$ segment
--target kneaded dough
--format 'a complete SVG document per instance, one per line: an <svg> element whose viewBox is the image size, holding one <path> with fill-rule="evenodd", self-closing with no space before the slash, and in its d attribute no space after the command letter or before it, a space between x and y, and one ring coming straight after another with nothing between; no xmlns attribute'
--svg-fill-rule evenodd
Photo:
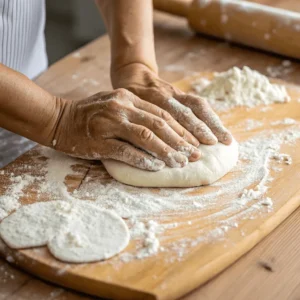
<svg viewBox="0 0 300 300"><path fill-rule="evenodd" d="M122 251L128 245L130 237L126 223L116 214L108 211L103 211L93 206L87 206L81 210L78 216L73 219L65 229L63 229L48 242L48 248L50 251L56 258L65 262L78 263L84 263L97 261L107 259Z"/></svg>
<svg viewBox="0 0 300 300"><path fill-rule="evenodd" d="M238 145L235 140L229 145L225 145L221 143L217 143L216 145L200 145L199 148L202 153L202 157L199 161L190 163L186 166L182 168L172 168L166 167L159 171L153 172L139 169L122 162L114 160L102 160L103 164L110 175L115 179L123 183L134 186L143 187L191 187L211 184L221 178L227 173L236 165L238 158Z"/></svg>
<svg viewBox="0 0 300 300"><path fill-rule="evenodd" d="M103 210L93 205L91 201L82 201L53 201L36 203L22 207L3 220L0 225L0 233L1 237L8 246L15 249L29 248L47 245L51 253L57 258L63 261L70 262L88 262L106 259L120 252L128 245L130 238L129 231L126 224L121 217L112 212Z"/></svg>

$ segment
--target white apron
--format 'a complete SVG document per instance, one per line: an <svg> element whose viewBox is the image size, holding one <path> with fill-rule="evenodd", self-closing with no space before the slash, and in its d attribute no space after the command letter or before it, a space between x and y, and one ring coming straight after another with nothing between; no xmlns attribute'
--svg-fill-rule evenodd
<svg viewBox="0 0 300 300"><path fill-rule="evenodd" d="M45 19L45 0L0 0L0 62L5 65L26 75L31 79L35 77L47 68L47 59L44 35Z"/></svg>
<svg viewBox="0 0 300 300"><path fill-rule="evenodd" d="M0 63L1 63L24 74L32 79L38 75L47 68L47 59L44 35L45 19L45 0L0 0ZM35 143L1 128L0 129L0 168L31 148Z"/></svg>

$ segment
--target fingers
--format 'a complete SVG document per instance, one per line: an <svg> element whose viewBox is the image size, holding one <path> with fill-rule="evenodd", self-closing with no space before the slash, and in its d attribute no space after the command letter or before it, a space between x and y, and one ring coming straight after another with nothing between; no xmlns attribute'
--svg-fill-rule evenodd
<svg viewBox="0 0 300 300"><path fill-rule="evenodd" d="M162 161L157 159L147 153L136 148L128 143L113 139L108 139L110 140L106 140L106 151L107 155L103 156L103 158L108 158L118 160L137 168L146 170L151 171L158 171L162 169L166 164Z"/></svg>
<svg viewBox="0 0 300 300"><path fill-rule="evenodd" d="M139 125L141 125L149 129L159 138L165 143L171 147L184 155L189 158L190 161L195 161L201 158L201 153L198 149L187 142L181 137L171 128L167 122L160 118L152 114L142 110L136 109L130 118L130 122Z"/></svg>
<svg viewBox="0 0 300 300"><path fill-rule="evenodd" d="M196 96L190 95L178 95L177 98L181 103L184 103L191 108L193 112L199 119L205 123L217 138L219 142L230 145L232 141L232 136L222 123L219 117L212 109L206 100L202 98Z"/></svg>
<svg viewBox="0 0 300 300"><path fill-rule="evenodd" d="M134 102L135 107L157 116L165 121L177 134L189 143L197 147L199 146L199 141L188 131L175 120L168 112L157 106L146 101L136 98Z"/></svg>
<svg viewBox="0 0 300 300"><path fill-rule="evenodd" d="M172 148L155 135L151 130L146 127L139 125L133 124L128 122L125 127L123 125L122 135L118 137L127 141L139 148L143 149L155 157L165 162L169 167L178 168L185 166L189 162L186 156L178 152Z"/></svg>
<svg viewBox="0 0 300 300"><path fill-rule="evenodd" d="M166 110L168 110L175 118L178 122L182 125L198 139L202 144L206 144L211 145L216 144L218 140L210 129L203 121L198 119L190 108L184 105L174 98L169 98L171 99L167 100L165 105L167 106Z"/></svg>

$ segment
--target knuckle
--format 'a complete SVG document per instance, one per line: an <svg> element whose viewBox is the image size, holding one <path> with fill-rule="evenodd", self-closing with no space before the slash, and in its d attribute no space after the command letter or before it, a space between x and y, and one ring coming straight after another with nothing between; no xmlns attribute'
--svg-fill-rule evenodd
<svg viewBox="0 0 300 300"><path fill-rule="evenodd" d="M130 154L129 146L126 144L121 144L123 145L119 145L117 151L120 154L118 155L125 156L129 156Z"/></svg>
<svg viewBox="0 0 300 300"><path fill-rule="evenodd" d="M185 116L190 116L194 113L192 111L189 107L185 107L183 110L182 114Z"/></svg>
<svg viewBox="0 0 300 300"><path fill-rule="evenodd" d="M108 101L107 106L112 109L118 109L120 106L120 104L118 100L116 99L112 99Z"/></svg>
<svg viewBox="0 0 300 300"><path fill-rule="evenodd" d="M202 134L206 133L205 127L201 124L194 127L194 133L198 134Z"/></svg>
<svg viewBox="0 0 300 300"><path fill-rule="evenodd" d="M186 123L184 122L191 123L193 122L193 113L191 109L187 107L186 107L179 113L178 117L178 121L181 123Z"/></svg>
<svg viewBox="0 0 300 300"><path fill-rule="evenodd" d="M197 98L199 99L200 103L204 104L208 104L208 103L207 99L200 97L201 98Z"/></svg>
<svg viewBox="0 0 300 300"><path fill-rule="evenodd" d="M120 89L116 89L115 92L117 97L122 98L126 97L131 94L128 90L123 88L118 88Z"/></svg>
<svg viewBox="0 0 300 300"><path fill-rule="evenodd" d="M179 130L178 133L181 138L185 140L189 139L188 138L188 134L187 130L186 130L182 128L182 129Z"/></svg>
<svg viewBox="0 0 300 300"><path fill-rule="evenodd" d="M198 98L198 107L199 105L202 109L203 108L207 109L209 106L208 101L204 98Z"/></svg>
<svg viewBox="0 0 300 300"><path fill-rule="evenodd" d="M158 118L154 118L153 125L154 129L164 129L167 125L166 121L162 120L164 119Z"/></svg>
<svg viewBox="0 0 300 300"><path fill-rule="evenodd" d="M160 114L161 118L167 122L171 121L173 119L171 115L171 114L164 110L163 111L162 109Z"/></svg>
<svg viewBox="0 0 300 300"><path fill-rule="evenodd" d="M166 147L163 147L161 151L162 153L161 152L162 157L167 158L168 156L169 151L170 153L170 148L168 146L164 146Z"/></svg>
<svg viewBox="0 0 300 300"><path fill-rule="evenodd" d="M147 142L151 142L153 140L154 136L153 131L152 133L149 129L145 128L142 128L139 133L140 136L142 141Z"/></svg>
<svg viewBox="0 0 300 300"><path fill-rule="evenodd" d="M205 98L197 97L190 97L189 100L190 106L196 109L201 109L205 108L209 106L208 102Z"/></svg>

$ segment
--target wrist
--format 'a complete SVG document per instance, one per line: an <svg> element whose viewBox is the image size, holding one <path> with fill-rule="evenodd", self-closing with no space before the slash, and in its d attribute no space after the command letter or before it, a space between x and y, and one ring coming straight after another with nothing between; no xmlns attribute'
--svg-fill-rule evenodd
<svg viewBox="0 0 300 300"><path fill-rule="evenodd" d="M114 89L119 88L128 88L130 84L134 84L135 82L139 83L144 81L144 79L147 75L151 74L151 76L158 76L158 68L156 64L151 66L148 65L144 63L138 62L133 62L131 63L125 64L116 68L111 68L111 78L112 84Z"/></svg>
<svg viewBox="0 0 300 300"><path fill-rule="evenodd" d="M43 140L38 142L41 144L50 147L55 147L59 133L59 125L64 114L67 109L67 102L69 102L65 99L53 96L51 106L52 106L51 111L53 111L49 115L48 122L47 120L45 126L44 124L44 129L41 135L43 139Z"/></svg>

